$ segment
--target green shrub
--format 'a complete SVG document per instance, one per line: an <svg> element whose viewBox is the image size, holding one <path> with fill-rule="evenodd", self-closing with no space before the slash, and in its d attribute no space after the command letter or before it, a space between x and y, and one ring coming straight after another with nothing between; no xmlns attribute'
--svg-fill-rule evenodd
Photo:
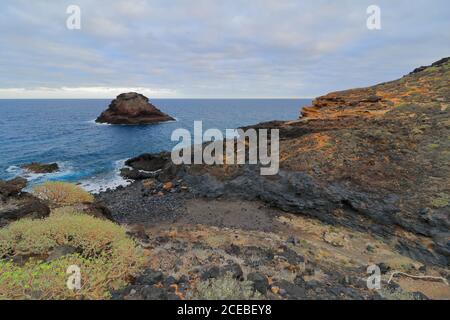
<svg viewBox="0 0 450 320"><path fill-rule="evenodd" d="M427 147L432 150L438 149L440 146L439 144L431 143L433 144L429 144Z"/></svg>
<svg viewBox="0 0 450 320"><path fill-rule="evenodd" d="M450 205L450 196L444 193L440 193L438 196L431 201L432 206L436 208L443 208Z"/></svg>
<svg viewBox="0 0 450 320"><path fill-rule="evenodd" d="M109 297L109 291L119 289L124 286L132 275L139 272L144 262L143 254L133 241L127 237L126 232L122 227L111 222L98 219L83 214L58 214L43 220L21 220L10 225L0 231L0 295L0 299L104 299ZM81 272L82 288L76 291L69 290L66 284L70 275L66 274L67 268L73 264L79 267ZM74 248L75 252L51 258L52 250L63 247ZM23 258L25 263L19 264L14 262L18 258Z"/></svg>
<svg viewBox="0 0 450 320"><path fill-rule="evenodd" d="M80 187L76 185L70 183L62 182L47 182L43 184L33 187L33 194L39 198L50 203L54 207L68 206L79 203L88 202L94 202L94 197Z"/></svg>
<svg viewBox="0 0 450 320"><path fill-rule="evenodd" d="M210 279L198 284L192 294L192 298L195 300L252 300L261 299L262 295L254 290L252 282L248 281L239 281L233 278L232 274L228 273L224 276L216 279Z"/></svg>

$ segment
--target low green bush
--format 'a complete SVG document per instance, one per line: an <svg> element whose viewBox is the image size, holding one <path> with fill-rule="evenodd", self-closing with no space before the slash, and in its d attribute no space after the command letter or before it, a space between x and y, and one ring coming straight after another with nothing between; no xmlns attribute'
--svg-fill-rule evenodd
<svg viewBox="0 0 450 320"><path fill-rule="evenodd" d="M252 282L248 281L239 281L233 278L232 274L228 273L225 275L216 279L210 279L202 282L197 285L192 294L192 299L197 300L253 300L262 299L262 295L254 290Z"/></svg>
<svg viewBox="0 0 450 320"><path fill-rule="evenodd" d="M110 290L116 290L126 285L129 279L143 267L144 259L142 252L131 239L127 237L125 229L111 222L80 214L58 214L42 220L19 220L0 231L0 299L108 299ZM66 285L71 274L66 274L68 267L74 265L80 268L82 286L80 290L70 290ZM55 248L74 248L70 253L52 258L52 253Z"/></svg>
<svg viewBox="0 0 450 320"><path fill-rule="evenodd" d="M436 198L432 199L431 203L433 207L438 208L443 208L449 206L450 206L450 196L444 193L440 193Z"/></svg>

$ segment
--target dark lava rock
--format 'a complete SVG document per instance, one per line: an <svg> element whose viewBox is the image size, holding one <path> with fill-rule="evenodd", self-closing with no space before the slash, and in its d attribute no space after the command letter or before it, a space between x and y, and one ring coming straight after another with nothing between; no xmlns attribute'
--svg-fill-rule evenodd
<svg viewBox="0 0 450 320"><path fill-rule="evenodd" d="M396 283L392 281L391 282L387 284L386 288L389 292L393 294L394 293L402 292L402 288Z"/></svg>
<svg viewBox="0 0 450 320"><path fill-rule="evenodd" d="M4 197L4 198L12 196L16 196L20 194L22 191L27 185L27 180L23 178L19 177L16 178L8 181L6 181L0 180L0 196Z"/></svg>
<svg viewBox="0 0 450 320"><path fill-rule="evenodd" d="M112 293L113 300L148 300L152 301L157 300L180 300L176 295L172 294L165 288L156 287L152 285L145 285L143 286L130 286L120 291Z"/></svg>
<svg viewBox="0 0 450 320"><path fill-rule="evenodd" d="M287 239L287 243L290 244L294 245L294 246L298 245L299 242L297 238L293 236L291 236Z"/></svg>
<svg viewBox="0 0 450 320"><path fill-rule="evenodd" d="M294 285L295 283L296 285L304 287L306 285L306 281L304 279L302 275L297 275L294 281Z"/></svg>
<svg viewBox="0 0 450 320"><path fill-rule="evenodd" d="M156 175L154 173L148 172L143 171L134 169L126 168L122 168L120 171L122 177L126 179L135 180L143 180L152 178Z"/></svg>
<svg viewBox="0 0 450 320"><path fill-rule="evenodd" d="M224 250L228 254L236 256L239 256L241 252L241 250L239 246L232 244Z"/></svg>
<svg viewBox="0 0 450 320"><path fill-rule="evenodd" d="M189 277L185 275L183 275L178 279L177 284L185 284L189 282Z"/></svg>
<svg viewBox="0 0 450 320"><path fill-rule="evenodd" d="M120 290L111 292L113 300L180 300L179 296L172 291L176 290L171 286L177 282L172 276L165 277L163 273L151 269L147 269L137 277L133 282L133 283Z"/></svg>
<svg viewBox="0 0 450 320"><path fill-rule="evenodd" d="M301 263L305 262L305 260L303 256L299 255L294 251L288 248L284 248L284 251L281 253L279 255L285 258L288 262L289 263L293 265L297 265Z"/></svg>
<svg viewBox="0 0 450 320"><path fill-rule="evenodd" d="M412 295L414 300L430 300L426 295L420 292L413 292Z"/></svg>
<svg viewBox="0 0 450 320"><path fill-rule="evenodd" d="M378 266L379 267L382 274L385 274L391 270L391 268L387 265L384 263L379 263Z"/></svg>
<svg viewBox="0 0 450 320"><path fill-rule="evenodd" d="M51 173L59 171L59 167L57 163L46 164L40 163L29 163L31 164L26 164L21 166L21 168L33 173L42 174L47 173Z"/></svg>
<svg viewBox="0 0 450 320"><path fill-rule="evenodd" d="M141 94L133 92L129 93L120 94L115 100L113 100L107 110L102 113L95 121L99 123L120 124L136 125L157 123L174 120L175 119L162 112L149 102L148 98Z"/></svg>
<svg viewBox="0 0 450 320"><path fill-rule="evenodd" d="M285 292L285 293L288 297L288 298L297 300L306 299L307 297L306 292L304 288L292 283L285 280L281 280L274 283L274 286L280 287L280 291Z"/></svg>
<svg viewBox="0 0 450 320"><path fill-rule="evenodd" d="M354 289L349 287L340 286L336 286L328 289L328 292L336 297L336 299L346 299L359 300L363 300L364 296Z"/></svg>
<svg viewBox="0 0 450 320"><path fill-rule="evenodd" d="M50 252L48 257L45 261L49 261L60 258L64 256L76 253L80 253L83 251L71 246L65 245L61 246L59 246L55 248Z"/></svg>
<svg viewBox="0 0 450 320"><path fill-rule="evenodd" d="M363 99L359 102L365 102L374 103L378 102L382 100L381 98L375 95L371 95L373 96L369 96L364 99Z"/></svg>
<svg viewBox="0 0 450 320"><path fill-rule="evenodd" d="M417 68L413 70L410 74L414 74L419 73L431 67L436 67L444 64L450 61L450 57L445 57L447 58L443 58L435 62L430 66L422 66Z"/></svg>
<svg viewBox="0 0 450 320"><path fill-rule="evenodd" d="M264 274L256 272L255 273L251 273L247 275L247 280L253 282L253 285L254 289L262 294L266 294L267 291L269 287L269 282L267 278Z"/></svg>
<svg viewBox="0 0 450 320"><path fill-rule="evenodd" d="M322 286L322 283L316 280L309 280L311 281L306 281L305 286L307 289L314 290Z"/></svg>
<svg viewBox="0 0 450 320"><path fill-rule="evenodd" d="M221 275L221 271L219 267L215 266L207 268L203 273L202 273L200 278L204 281L210 279L217 278Z"/></svg>
<svg viewBox="0 0 450 320"><path fill-rule="evenodd" d="M121 169L121 175L127 179L137 180L156 179L163 183L169 182L178 177L179 178L183 176L183 171L179 171L184 167L173 164L170 153L166 152L164 152L157 154L143 154L137 157L130 159L125 162L126 168Z"/></svg>
<svg viewBox="0 0 450 320"><path fill-rule="evenodd" d="M135 239L144 243L148 243L150 240L150 239L146 232L144 227L140 225L133 227L131 230L127 231L127 235Z"/></svg>
<svg viewBox="0 0 450 320"><path fill-rule="evenodd" d="M164 281L164 285L168 287L177 283L177 280L172 276L168 276Z"/></svg>
<svg viewBox="0 0 450 320"><path fill-rule="evenodd" d="M110 210L101 202L95 202L93 203L84 203L75 205L75 208L79 211L96 218L103 219L111 221L115 221Z"/></svg>
<svg viewBox="0 0 450 320"><path fill-rule="evenodd" d="M128 166L138 170L142 170L150 172L154 172L163 169L167 164L171 163L170 153L165 152L158 154L143 154L137 157L129 159L124 164Z"/></svg>
<svg viewBox="0 0 450 320"><path fill-rule="evenodd" d="M221 267L216 266L208 267L202 272L200 278L204 281L210 279L218 278L226 275L227 274L231 274L231 276L235 279L239 280L243 280L243 272L241 268L238 264L233 263L233 264L226 265Z"/></svg>
<svg viewBox="0 0 450 320"><path fill-rule="evenodd" d="M158 288L153 286L144 286L139 292L145 300L168 300L168 292L162 288Z"/></svg>
<svg viewBox="0 0 450 320"><path fill-rule="evenodd" d="M50 209L46 203L35 197L27 193L21 191L26 185L26 180L21 178L17 178L9 181L0 181L0 228L10 223L23 218L27 218L38 219L47 217L50 213Z"/></svg>
<svg viewBox="0 0 450 320"><path fill-rule="evenodd" d="M136 284L145 285L153 285L163 281L164 277L162 272L156 271L151 269L147 269L137 277L135 282Z"/></svg>

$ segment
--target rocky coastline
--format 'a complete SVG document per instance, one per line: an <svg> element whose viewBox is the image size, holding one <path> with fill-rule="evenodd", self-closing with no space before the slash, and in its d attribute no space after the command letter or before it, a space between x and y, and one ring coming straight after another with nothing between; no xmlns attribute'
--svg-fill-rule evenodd
<svg viewBox="0 0 450 320"><path fill-rule="evenodd" d="M123 288L110 291L113 299L137 300L198 299L219 297L223 299L340 299L344 300L397 299L423 300L430 299L450 299L450 152L450 61L447 57L427 67L419 68L400 79L371 87L332 93L315 99L312 106L303 109L300 118L292 121L276 121L258 124L250 127L280 130L280 172L274 176L261 176L258 165L174 165L168 152L140 155L127 161L121 176L134 181L128 186L96 194L94 203L81 205L75 210L119 223L146 253L146 267ZM23 217L42 218L51 214L47 204L24 191L26 180L18 179L0 183L0 228ZM120 95L98 120L113 123L141 124L163 119L170 120L169 116L141 111L139 106L125 117L122 112L130 99L137 105L148 107L148 99L138 94ZM377 290L368 289L368 267L377 264L382 274L381 288ZM234 296L226 296L231 285Z"/></svg>
<svg viewBox="0 0 450 320"><path fill-rule="evenodd" d="M304 108L301 117L296 121L262 123L253 128L280 128L281 170L276 177L263 177L256 166L176 166L171 163L169 152L156 155L145 154L129 160L123 175L136 181L131 186L101 194L97 197L108 206L118 221L144 228L150 246L164 251L163 247L172 246L172 251L187 250L187 254L176 254L179 260L170 268L161 268L166 262L161 255L153 267L169 274L176 274L187 255L191 255L197 241L195 235L202 234L200 244L221 257L209 267L226 268L229 261L237 262L241 256L228 256L227 249L242 252L252 249L249 233L262 232L281 247L271 246L270 256L292 249L294 258L307 261L306 268L292 273L286 280L280 275L297 265L288 261L285 266L255 277L270 280L268 297L309 299L320 298L385 298L403 295L420 299L433 294L426 281L400 279L400 284L390 283L385 291L373 296L357 283L345 283L347 277L363 280L368 265L375 262L383 267L383 274L394 270L418 276L426 274L449 279L450 237L450 164L448 151L450 144L450 87L450 62L447 57L428 67L418 69L401 79L366 88L333 93L316 99L311 107ZM274 260L254 265L240 261L246 275L273 267ZM215 249L207 238L225 230L236 235L234 240L223 235ZM349 261L332 263L318 254L322 249L332 256L346 257ZM406 290L413 282L421 293ZM144 298L137 283L132 292ZM306 281L311 275L316 286ZM310 238L317 228L317 238ZM203 262L196 268L204 269ZM162 242L161 233L167 237Z"/></svg>

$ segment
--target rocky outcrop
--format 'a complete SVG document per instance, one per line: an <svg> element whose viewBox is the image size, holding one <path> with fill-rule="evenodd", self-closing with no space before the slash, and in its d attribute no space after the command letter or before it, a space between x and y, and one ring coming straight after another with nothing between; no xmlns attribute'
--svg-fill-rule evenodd
<svg viewBox="0 0 450 320"><path fill-rule="evenodd" d="M162 112L149 102L148 98L141 94L132 92L130 93L125 93L118 96L110 105L107 110L102 113L96 120L97 123L119 124L136 125L157 123L174 120L175 119Z"/></svg>
<svg viewBox="0 0 450 320"><path fill-rule="evenodd" d="M94 202L92 203L83 203L75 204L72 208L74 212L82 212L82 213L99 219L108 220L114 222L116 222L115 221L110 210L104 205L100 202Z"/></svg>
<svg viewBox="0 0 450 320"><path fill-rule="evenodd" d="M59 171L59 167L57 163L43 164L45 163L29 163L31 164L26 164L21 166L21 168L29 172L40 174L49 173L51 173Z"/></svg>
<svg viewBox="0 0 450 320"><path fill-rule="evenodd" d="M321 119L332 120L348 118L371 118L385 115L387 112L397 110L398 106L406 104L418 104L441 103L448 104L450 99L449 93L450 89L448 84L450 57L446 57L429 66L419 67L409 74L398 80L379 84L372 87L347 90L343 91L330 93L324 96L315 99L312 106L303 108L301 114L303 120L316 120ZM392 113L387 117L392 119Z"/></svg>
<svg viewBox="0 0 450 320"><path fill-rule="evenodd" d="M23 218L31 218L35 219L47 217L50 213L49 207L43 202L37 198L21 190L26 187L27 181L22 178L17 178L9 181L0 181L0 227L4 227L10 223Z"/></svg>
<svg viewBox="0 0 450 320"><path fill-rule="evenodd" d="M0 180L0 199L3 200L9 198L7 197L15 196L19 195L23 189L27 186L27 180L23 178L19 177L12 180L6 181Z"/></svg>
<svg viewBox="0 0 450 320"><path fill-rule="evenodd" d="M171 179L175 176L177 170L176 166L172 162L170 153L164 152L158 154L143 154L137 157L130 159L125 162L126 167L121 170L121 174L125 179L138 180L143 180L153 178L160 176L161 180L165 180L164 182Z"/></svg>

